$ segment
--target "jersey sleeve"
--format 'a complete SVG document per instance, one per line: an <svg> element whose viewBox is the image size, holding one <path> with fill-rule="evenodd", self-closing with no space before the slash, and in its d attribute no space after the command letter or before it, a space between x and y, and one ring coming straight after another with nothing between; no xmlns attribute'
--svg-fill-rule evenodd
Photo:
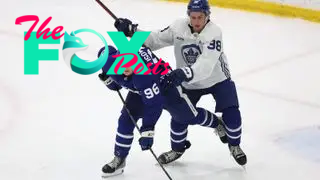
<svg viewBox="0 0 320 180"><path fill-rule="evenodd" d="M149 36L146 40L144 44L152 50L154 51L165 47L173 45L174 41L174 35L173 24L172 24L161 30L152 31Z"/></svg>
<svg viewBox="0 0 320 180"><path fill-rule="evenodd" d="M221 57L223 53L222 35L220 31L215 37L210 40L206 41L203 45L203 50L202 54L198 57L196 61L191 67L193 73L193 77L191 81L188 82L189 84L200 81L206 79L211 75L213 70L214 70L215 66Z"/></svg>
<svg viewBox="0 0 320 180"><path fill-rule="evenodd" d="M141 95L144 106L143 116L142 121L142 128L153 129L155 125L160 117L163 109L163 98L160 92L160 88L157 82L158 81L154 81L152 75L136 75L134 81L135 81L135 85L140 95Z"/></svg>

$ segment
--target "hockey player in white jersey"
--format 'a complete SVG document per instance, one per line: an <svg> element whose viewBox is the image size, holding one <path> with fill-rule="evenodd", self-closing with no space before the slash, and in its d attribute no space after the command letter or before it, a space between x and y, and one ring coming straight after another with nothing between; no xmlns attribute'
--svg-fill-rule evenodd
<svg viewBox="0 0 320 180"><path fill-rule="evenodd" d="M224 52L223 46L222 33L220 27L213 23L210 19L210 7L207 0L190 0L187 9L187 18L177 20L164 29L151 32L144 44L154 51L169 46L173 46L176 62L176 69L169 74L172 85L183 85L184 91L195 106L203 95L211 94L216 102L215 111L222 113L222 119L224 123L227 135L227 140L229 149L232 155L238 164L243 165L247 164L247 159L246 155L240 147L242 128L242 123L241 114L239 110L239 105L237 92L235 84L231 78L228 62ZM115 22L115 26L119 31L123 31L125 35L130 37L135 31L142 31L137 28L138 24L134 24L128 19L120 18ZM165 164L174 161L180 157L181 153L172 150L162 154L159 158L160 162ZM203 123L209 123L204 121Z"/></svg>

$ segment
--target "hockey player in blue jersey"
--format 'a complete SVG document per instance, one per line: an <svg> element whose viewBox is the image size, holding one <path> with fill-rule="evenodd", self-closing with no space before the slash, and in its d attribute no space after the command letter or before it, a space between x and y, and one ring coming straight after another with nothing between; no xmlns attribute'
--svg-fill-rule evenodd
<svg viewBox="0 0 320 180"><path fill-rule="evenodd" d="M159 162L165 164L171 162L179 158L191 144L187 139L187 129L188 125L200 125L206 127L212 128L217 131L221 141L225 141L226 135L222 123L214 114L203 108L195 108L189 99L182 91L181 86L172 86L168 85L167 74L161 76L161 73L149 75L142 75L134 74L132 68L126 68L123 74L119 75L108 75L106 74L116 59L112 56L121 53L112 46L108 46L109 50L109 54L108 59L99 76L100 80L110 89L115 91L124 88L130 90L125 101L126 106L135 121L142 117L142 124L140 128L141 138L138 140L142 150L148 150L153 145L153 141L155 126L163 110L167 110L173 118L170 125L171 129L170 133L171 139L171 153L159 157ZM135 126L124 106L119 118L114 150L114 159L102 168L103 176L112 176L122 173L126 164L126 157L128 156L134 136L133 134ZM142 47L138 53L146 65L149 62L154 63L150 66L151 70L159 60L148 48ZM98 52L98 58L104 51L104 47ZM161 72L166 71L165 67L159 67Z"/></svg>
<svg viewBox="0 0 320 180"><path fill-rule="evenodd" d="M224 45L221 28L210 19L210 7L207 0L190 0L187 9L187 13L188 17L178 19L162 30L156 30L151 32L144 44L154 51L158 50L165 47L173 46L176 63L176 68L169 76L173 84L182 86L185 92L195 106L202 96L211 94L215 101L215 111L221 113L226 131L229 150L238 164L243 165L247 164L247 159L246 155L240 146L242 130L242 120L240 111L236 86L231 76L227 58L223 47ZM117 29L128 36L132 35L135 31L144 31L139 29L137 24L133 24L129 19L119 18L114 24ZM170 154L170 151L163 154Z"/></svg>

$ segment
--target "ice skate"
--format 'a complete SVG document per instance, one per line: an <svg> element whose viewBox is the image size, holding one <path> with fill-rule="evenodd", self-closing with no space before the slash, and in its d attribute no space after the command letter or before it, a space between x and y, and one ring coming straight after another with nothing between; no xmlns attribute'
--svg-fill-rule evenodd
<svg viewBox="0 0 320 180"><path fill-rule="evenodd" d="M182 156L184 152L177 152L173 150L172 150L168 152L166 152L160 155L158 159L161 164L167 164L172 162L178 159Z"/></svg>
<svg viewBox="0 0 320 180"><path fill-rule="evenodd" d="M125 158L122 158L115 156L113 160L109 163L103 166L102 171L103 172L102 177L105 178L118 175L123 173L124 171L125 165L126 167L126 162Z"/></svg>
<svg viewBox="0 0 320 180"><path fill-rule="evenodd" d="M224 129L224 125L221 117L218 117L218 125L215 129L215 132L219 137L222 143L226 144L227 142L228 144L228 141L225 128Z"/></svg>
<svg viewBox="0 0 320 180"><path fill-rule="evenodd" d="M243 166L247 163L247 159L246 155L242 150L239 145L235 146L233 146L229 145L229 149L231 153L231 154L235 160L239 165Z"/></svg>
<svg viewBox="0 0 320 180"><path fill-rule="evenodd" d="M159 162L162 164L168 164L174 161L175 161L181 157L184 153L186 149L190 148L191 144L189 141L186 141L186 144L184 149L182 150L184 151L178 151L180 152L172 150L171 150L162 154L158 157Z"/></svg>

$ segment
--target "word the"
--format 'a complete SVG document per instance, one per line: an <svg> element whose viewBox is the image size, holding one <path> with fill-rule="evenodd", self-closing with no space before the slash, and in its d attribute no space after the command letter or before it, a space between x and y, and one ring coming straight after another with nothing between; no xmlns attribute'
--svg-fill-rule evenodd
<svg viewBox="0 0 320 180"><path fill-rule="evenodd" d="M59 26L53 29L52 33L48 35L49 31L50 33L50 28L46 28L43 32L43 30L48 24L51 21L52 17L49 17L44 21L37 31L36 36L37 40L38 39L43 35L43 39L46 39L50 37L50 36L55 40L59 39L60 38L64 35L64 33L59 36L57 36L55 35L59 33L63 30L63 26ZM31 33L37 25L39 21L39 17L35 15L25 15L27 16L22 16L17 18L15 24L17 25L21 25L22 22L34 21L33 25L31 27L27 32L27 33L24 38L25 41L29 39L31 34Z"/></svg>

